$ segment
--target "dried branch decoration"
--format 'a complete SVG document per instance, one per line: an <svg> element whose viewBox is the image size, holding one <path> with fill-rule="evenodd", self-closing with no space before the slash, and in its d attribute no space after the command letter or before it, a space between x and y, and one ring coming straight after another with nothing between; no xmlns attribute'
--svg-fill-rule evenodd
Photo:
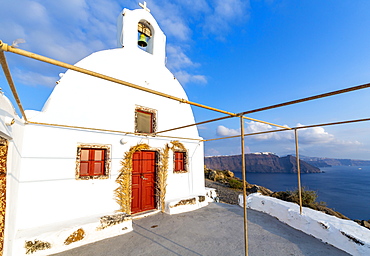
<svg viewBox="0 0 370 256"><path fill-rule="evenodd" d="M6 205L6 176L7 170L6 168L8 148L8 141L0 136L0 255L1 255L3 251L4 237L5 215Z"/></svg>
<svg viewBox="0 0 370 256"><path fill-rule="evenodd" d="M187 151L185 147L181 142L177 141L171 141L171 143L173 146L173 150L177 150L185 152Z"/></svg>
<svg viewBox="0 0 370 256"><path fill-rule="evenodd" d="M102 230L108 227L116 225L128 220L131 219L130 216L124 213L118 213L120 214L111 215L107 215L100 218L100 226L96 228L98 229L96 230Z"/></svg>
<svg viewBox="0 0 370 256"><path fill-rule="evenodd" d="M120 209L117 211L128 214L131 214L131 187L132 161L132 157L135 152L149 149L149 146L146 144L138 144L138 145L131 147L129 151L125 153L124 158L121 162L122 167L116 181L120 185L114 190L116 202L120 205Z"/></svg>
<svg viewBox="0 0 370 256"><path fill-rule="evenodd" d="M160 207L162 212L166 211L165 210L165 201L167 182L168 173L169 153L170 149L168 144L166 144L164 148L161 150L160 159L157 172L157 184L156 189Z"/></svg>
<svg viewBox="0 0 370 256"><path fill-rule="evenodd" d="M64 244L67 245L72 244L70 243L76 242L82 240L85 236L85 231L81 228L79 229L74 232L65 240Z"/></svg>
<svg viewBox="0 0 370 256"><path fill-rule="evenodd" d="M31 254L39 250L51 249L51 244L49 242L45 242L37 240L33 240L35 241L26 241L25 244L26 254Z"/></svg>
<svg viewBox="0 0 370 256"><path fill-rule="evenodd" d="M185 199L180 201L176 204L172 206L170 206L170 208L174 208L182 205L192 205L196 204L196 198L193 198L189 199Z"/></svg>

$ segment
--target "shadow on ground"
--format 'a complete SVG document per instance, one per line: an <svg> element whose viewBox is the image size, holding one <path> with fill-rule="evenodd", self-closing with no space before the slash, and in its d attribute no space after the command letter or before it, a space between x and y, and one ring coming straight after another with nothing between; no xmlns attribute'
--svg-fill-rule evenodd
<svg viewBox="0 0 370 256"><path fill-rule="evenodd" d="M54 255L63 256L80 256L108 255L112 256L119 255L237 255L244 255L243 209L238 206L219 203L213 203L208 206L192 212L174 215L169 215L161 213L133 221L134 231L127 234L104 240ZM249 254L254 256L263 255L285 256L290 255L334 256L349 255L344 252L300 231L294 229L282 223L275 218L263 213L248 209L248 228Z"/></svg>

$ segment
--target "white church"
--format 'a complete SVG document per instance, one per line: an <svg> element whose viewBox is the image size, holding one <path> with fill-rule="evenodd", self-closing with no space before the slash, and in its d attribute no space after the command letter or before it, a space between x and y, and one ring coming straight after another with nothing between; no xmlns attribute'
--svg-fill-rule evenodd
<svg viewBox="0 0 370 256"><path fill-rule="evenodd" d="M0 94L0 101L1 217L1 244L4 255L45 255L71 249L85 244L132 231L132 219L138 216L154 214L160 211L173 214L194 210L207 205L210 199L207 195L214 191L204 187L204 162L203 143L196 126L162 133L157 132L194 123L194 117L190 106L170 99L84 74L68 69L61 78L41 111L25 111L27 119L19 118L7 96ZM166 56L166 37L147 8L133 10L124 9L118 18L118 48L96 52L78 62L76 66L183 99L187 99L186 93L174 76L165 66Z"/></svg>

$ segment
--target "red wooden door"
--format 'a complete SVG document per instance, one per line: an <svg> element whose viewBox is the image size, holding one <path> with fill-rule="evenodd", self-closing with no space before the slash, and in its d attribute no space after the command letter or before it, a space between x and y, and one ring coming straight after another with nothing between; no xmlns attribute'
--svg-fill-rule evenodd
<svg viewBox="0 0 370 256"><path fill-rule="evenodd" d="M132 165L133 169L132 174L132 193L131 212L132 214L145 211L154 209L156 208L155 191L155 182L156 174L155 170L156 156L156 152L152 151L139 151L134 153L132 161L133 161Z"/></svg>

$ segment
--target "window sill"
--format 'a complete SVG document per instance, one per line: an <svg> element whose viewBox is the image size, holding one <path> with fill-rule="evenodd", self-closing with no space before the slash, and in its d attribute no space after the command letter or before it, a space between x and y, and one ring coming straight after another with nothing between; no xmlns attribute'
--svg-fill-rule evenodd
<svg viewBox="0 0 370 256"><path fill-rule="evenodd" d="M173 173L188 173L188 171L184 170L180 170L182 171L173 171Z"/></svg>
<svg viewBox="0 0 370 256"><path fill-rule="evenodd" d="M84 180L99 179L107 179L110 177L107 175L101 175L99 176L82 176L77 178L77 180Z"/></svg>

